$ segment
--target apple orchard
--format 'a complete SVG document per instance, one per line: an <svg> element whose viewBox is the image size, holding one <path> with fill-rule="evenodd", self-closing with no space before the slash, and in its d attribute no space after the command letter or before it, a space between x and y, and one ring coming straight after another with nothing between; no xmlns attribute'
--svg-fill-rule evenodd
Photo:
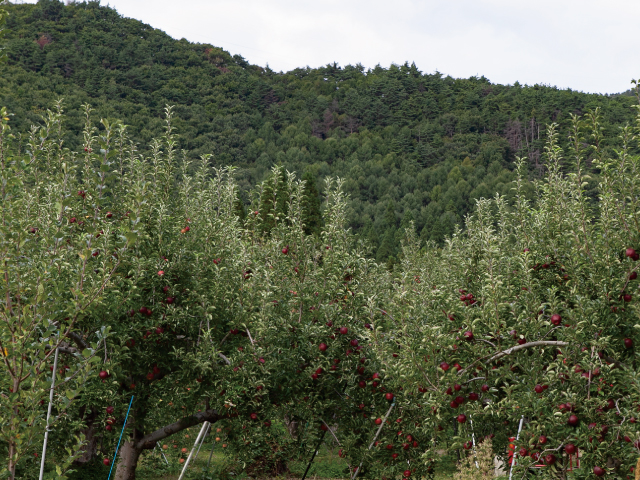
<svg viewBox="0 0 640 480"><path fill-rule="evenodd" d="M114 470L116 480L133 480L139 460L159 443L170 442L188 428L210 421L228 449L224 452L254 477L284 473L294 450L310 457L323 434L334 438L349 469L362 478L421 478L431 475L439 450L473 454L475 443L491 437L496 454L504 457L522 419L522 429L514 448L518 460L513 473L521 478L533 464L541 476L566 478L570 458L580 451L581 468L573 471L573 477L628 478L639 456L640 437L635 426L640 407L635 353L638 343L638 253L640 249L640 164L635 126L621 130L616 154L604 149L597 112L573 120L570 139L559 139L555 124L548 128L545 178L532 181L525 162L519 161L513 197L479 201L475 212L442 248L420 245L411 227L406 232L401 263L391 271L369 259L365 245L345 228L346 206L339 178L325 182L321 233L310 234L304 229L310 203L305 183L278 167L255 191L245 214L232 168L214 169L208 156L195 161L177 150L171 108L167 108L166 134L142 154L129 141L122 123L94 122L89 106L85 106L84 147L76 153L65 148L63 106L58 102L26 139L12 136L8 111L0 114L2 293L0 411L4 475L11 479L25 476L42 450L55 350L59 351L47 458L62 470L95 462L110 464L131 396L135 396ZM586 196L586 162L597 170L597 199Z"/></svg>

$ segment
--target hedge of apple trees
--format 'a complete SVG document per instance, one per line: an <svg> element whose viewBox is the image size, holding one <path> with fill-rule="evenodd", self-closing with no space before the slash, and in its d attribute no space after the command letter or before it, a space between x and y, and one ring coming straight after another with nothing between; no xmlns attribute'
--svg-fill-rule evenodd
<svg viewBox="0 0 640 480"><path fill-rule="evenodd" d="M371 338L387 374L413 386L399 402L421 419L424 433L434 434L433 450L442 442L442 427L454 420L458 425L454 448L473 449L473 442L495 434L494 445L505 447L509 437L515 437L522 418L523 427L515 447L516 461L515 474L522 477L530 467L539 465L543 474L565 478L579 451L581 468L573 473L579 477L628 478L638 461L640 441L636 421L640 413L640 385L636 367L638 342L638 259L640 228L640 162L637 155L637 129L629 127L621 131L624 148L612 156L605 154L596 113L573 121L570 151L559 149L554 126L549 128L546 152L548 173L546 179L536 185L539 200L531 205L522 196L526 174L523 163L519 163L515 205L508 205L500 198L478 202L476 214L467 221L466 231L456 233L442 250L428 248L423 254L410 234L406 243L404 263L389 294L378 303L389 314L381 318ZM583 194L590 179L585 173L588 161L599 171L599 198L596 204Z"/></svg>
<svg viewBox="0 0 640 480"><path fill-rule="evenodd" d="M501 198L479 201L474 217L441 248L420 246L413 231L407 231L402 265L391 273L366 257L364 246L345 229L345 203L339 179L327 184L321 234L308 235L303 222L311 216L304 183L279 168L258 188L245 216L239 203L233 169L212 169L208 155L195 162L175 147L171 108L167 108L165 136L154 142L149 156L140 155L119 122L94 124L87 105L83 150L71 153L64 145L64 118L60 102L25 139L11 136L9 114L2 110L0 128L2 282L0 447L6 455L5 476L19 478L29 474L42 448L51 375L56 375L49 452L61 474L72 462L111 461L131 396L135 396L114 478L132 480L141 456L190 427L211 421L232 457L253 476L283 473L294 452L311 456L319 442L332 436L352 474L367 478L417 478L430 475L439 449L470 451L489 434L500 456L522 420L522 431L515 446L518 476L536 464L544 476L565 476L579 449L581 466L574 475L626 477L637 460L640 441L634 426L640 403L635 368L638 225L639 164L634 127L621 131L624 149L611 156L599 127L597 112L574 122L571 151L561 151L553 125L548 131L546 180L535 184L538 202L527 203L523 190L530 187L523 162L517 166L516 203L510 206ZM585 196L588 167L598 170L600 199Z"/></svg>

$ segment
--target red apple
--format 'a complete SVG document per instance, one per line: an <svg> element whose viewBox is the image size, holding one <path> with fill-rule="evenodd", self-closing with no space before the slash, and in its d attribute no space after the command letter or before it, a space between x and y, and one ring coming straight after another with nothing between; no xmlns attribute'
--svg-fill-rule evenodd
<svg viewBox="0 0 640 480"><path fill-rule="evenodd" d="M376 418L375 423L377 425L383 424L382 423L382 419L380 418Z"/></svg>
<svg viewBox="0 0 640 480"><path fill-rule="evenodd" d="M411 471L409 470L405 470L403 473L404 477L406 478L410 476L411 475Z"/></svg>
<svg viewBox="0 0 640 480"><path fill-rule="evenodd" d="M593 472L596 476L600 477L604 476L606 472L605 471L604 469L598 466L594 466L593 468Z"/></svg>
<svg viewBox="0 0 640 480"><path fill-rule="evenodd" d="M106 425L105 430L110 432L110 430L111 432L113 427L110 425Z"/></svg>
<svg viewBox="0 0 640 480"><path fill-rule="evenodd" d="M348 328L346 327L342 327L339 329L339 333L343 335L346 335L348 332Z"/></svg>
<svg viewBox="0 0 640 480"><path fill-rule="evenodd" d="M555 455L551 454L547 454L545 457L545 463L548 465L552 465L555 463L556 459Z"/></svg>
<svg viewBox="0 0 640 480"><path fill-rule="evenodd" d="M114 412L114 408L113 406L110 406L106 407L106 413L108 414L112 414Z"/></svg>
<svg viewBox="0 0 640 480"><path fill-rule="evenodd" d="M365 388L366 386L366 382L364 381L359 381L359 383L358 384L360 388Z"/></svg>
<svg viewBox="0 0 640 480"><path fill-rule="evenodd" d="M526 339L527 338L519 338L517 341L518 344L521 345L525 344L527 342Z"/></svg>
<svg viewBox="0 0 640 480"><path fill-rule="evenodd" d="M487 392L488 391L490 387L486 384L483 384L481 388L481 389L483 392Z"/></svg>
<svg viewBox="0 0 640 480"><path fill-rule="evenodd" d="M107 458L104 458L103 460L103 464L107 466L112 462Z"/></svg>
<svg viewBox="0 0 640 480"><path fill-rule="evenodd" d="M627 248L625 254L627 257L631 258L635 256L636 255L636 251L632 248Z"/></svg>
<svg viewBox="0 0 640 480"><path fill-rule="evenodd" d="M632 295L627 293L628 294L624 294L623 297L624 302L630 302L632 299Z"/></svg>
<svg viewBox="0 0 640 480"><path fill-rule="evenodd" d="M318 349L319 347L319 350L323 352L327 350L328 346L324 343L320 343Z"/></svg>
<svg viewBox="0 0 640 480"><path fill-rule="evenodd" d="M391 450L393 449L393 445L391 444L387 444L386 447L387 450Z"/></svg>
<svg viewBox="0 0 640 480"><path fill-rule="evenodd" d="M350 345L354 347L358 346L358 341L357 339L353 339L350 341Z"/></svg>
<svg viewBox="0 0 640 480"><path fill-rule="evenodd" d="M446 372L450 367L448 363L444 362L441 362L440 364L440 368L444 371Z"/></svg>
<svg viewBox="0 0 640 480"><path fill-rule="evenodd" d="M629 280L633 280L637 279L638 276L637 271L633 271L629 276Z"/></svg>
<svg viewBox="0 0 640 480"><path fill-rule="evenodd" d="M474 338L474 336L472 332L470 331L466 331L464 334L465 339L469 341L472 341Z"/></svg>
<svg viewBox="0 0 640 480"><path fill-rule="evenodd" d="M633 347L633 340L629 338L625 338L624 340L624 344L625 348L629 349Z"/></svg>
<svg viewBox="0 0 640 480"><path fill-rule="evenodd" d="M578 425L580 420L579 419L576 415L570 415L567 421L568 425L573 426L575 426L574 427Z"/></svg>
<svg viewBox="0 0 640 480"><path fill-rule="evenodd" d="M466 415L465 414L461 414L457 416L457 419L458 423L466 423L467 419Z"/></svg>
<svg viewBox="0 0 640 480"><path fill-rule="evenodd" d="M534 388L535 392L539 394L541 394L544 390L544 389L541 385L537 384Z"/></svg>
<svg viewBox="0 0 640 480"><path fill-rule="evenodd" d="M459 405L454 401L456 400L452 400L450 403L450 407L455 409L456 407L457 409Z"/></svg>
<svg viewBox="0 0 640 480"><path fill-rule="evenodd" d="M113 215L112 212L107 212L106 214L106 218L112 218Z"/></svg>
<svg viewBox="0 0 640 480"><path fill-rule="evenodd" d="M469 400L472 401L477 401L479 399L479 395L477 393L473 392L469 394Z"/></svg>
<svg viewBox="0 0 640 480"><path fill-rule="evenodd" d="M458 384L454 384L454 387L453 387L456 392L460 391L462 387Z"/></svg>
<svg viewBox="0 0 640 480"><path fill-rule="evenodd" d="M574 454L576 451L576 446L570 443L568 444L566 444L564 448L565 452L569 454Z"/></svg>
<svg viewBox="0 0 640 480"><path fill-rule="evenodd" d="M541 435L539 438L539 443L543 445L546 444L547 441L547 437L545 435Z"/></svg>
<svg viewBox="0 0 640 480"><path fill-rule="evenodd" d="M108 377L108 373L105 371L103 370L99 372L99 378L104 380L105 379Z"/></svg>
<svg viewBox="0 0 640 480"><path fill-rule="evenodd" d="M456 396L454 400L458 405L462 405L463 404L465 400L464 397L460 396Z"/></svg>
<svg viewBox="0 0 640 480"><path fill-rule="evenodd" d="M251 413L250 416L251 420L256 420L258 419L258 415L255 413Z"/></svg>
<svg viewBox="0 0 640 480"><path fill-rule="evenodd" d="M289 251L288 246L284 246L286 247L282 248L282 254L287 255Z"/></svg>
<svg viewBox="0 0 640 480"><path fill-rule="evenodd" d="M387 401L392 401L394 398L394 394L390 393L386 393L385 396L385 397Z"/></svg>
<svg viewBox="0 0 640 480"><path fill-rule="evenodd" d="M550 319L551 323L556 326L560 325L562 320L562 317L558 314L553 314Z"/></svg>

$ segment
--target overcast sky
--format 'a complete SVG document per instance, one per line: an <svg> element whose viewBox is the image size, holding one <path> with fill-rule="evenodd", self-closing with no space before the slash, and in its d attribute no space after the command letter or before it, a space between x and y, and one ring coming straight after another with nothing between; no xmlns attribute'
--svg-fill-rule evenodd
<svg viewBox="0 0 640 480"><path fill-rule="evenodd" d="M366 67L414 62L422 72L432 73L436 71L456 77L483 76L496 83L546 84L588 92L613 93L628 90L631 78L640 78L640 49L635 45L640 15L640 1L625 0L281 0L108 0L109 4L125 16L139 19L175 37L222 47L233 54L240 54L252 63L284 71L306 66L316 67L336 62L340 65L360 63Z"/></svg>

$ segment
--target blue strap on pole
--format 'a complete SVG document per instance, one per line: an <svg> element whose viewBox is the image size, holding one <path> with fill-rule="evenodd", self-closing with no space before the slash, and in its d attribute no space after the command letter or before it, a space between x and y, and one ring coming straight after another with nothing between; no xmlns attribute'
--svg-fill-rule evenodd
<svg viewBox="0 0 640 480"><path fill-rule="evenodd" d="M123 427L114 456L113 461L112 459L108 480L110 480L110 479L115 461L117 457L117 454L124 430L126 427L127 422L130 410L134 397L132 395L131 400L128 409Z"/></svg>

